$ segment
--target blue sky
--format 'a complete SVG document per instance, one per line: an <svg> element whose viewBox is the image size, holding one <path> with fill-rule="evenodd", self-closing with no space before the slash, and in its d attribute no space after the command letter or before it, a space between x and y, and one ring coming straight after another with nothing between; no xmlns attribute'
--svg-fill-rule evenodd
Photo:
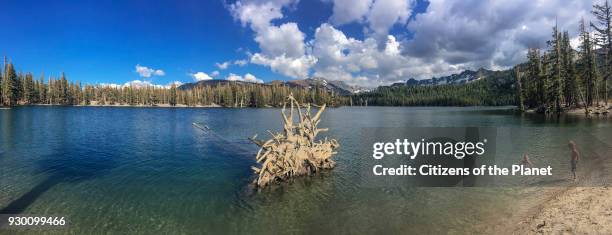
<svg viewBox="0 0 612 235"><path fill-rule="evenodd" d="M19 70L55 76L64 71L70 79L90 83L112 83L121 84L135 80L148 81L155 84L167 84L173 81L190 82L198 79L232 79L258 81L297 79L316 76L345 81L351 84L369 86L405 80L411 77L426 78L481 67L496 69L508 67L524 58L524 51L527 46L547 39L552 22L556 18L575 35L579 17L587 16L591 4L586 1L556 0L544 1L518 1L505 5L504 1L479 1L369 0L324 0L152 1L29 1L2 1L0 19L6 25L0 36L0 53L9 56ZM536 5L543 3L552 10L545 11ZM215 65L229 62L225 70ZM493 43L485 42L482 38L489 40L504 39ZM138 64L141 73L135 71Z"/></svg>

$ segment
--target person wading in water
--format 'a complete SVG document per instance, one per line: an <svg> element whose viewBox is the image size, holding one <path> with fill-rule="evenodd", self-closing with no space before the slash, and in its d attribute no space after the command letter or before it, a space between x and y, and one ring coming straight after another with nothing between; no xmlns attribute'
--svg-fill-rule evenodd
<svg viewBox="0 0 612 235"><path fill-rule="evenodd" d="M524 154L523 158L520 162L521 165L532 168L533 166L534 168L534 164L531 161L528 155L529 154Z"/></svg>
<svg viewBox="0 0 612 235"><path fill-rule="evenodd" d="M571 171L573 175L573 179L576 180L576 169L578 160L580 159L580 155L578 151L577 150L576 145L574 141L570 140L568 144L568 146L570 149L571 153L571 157L570 161L571 165Z"/></svg>

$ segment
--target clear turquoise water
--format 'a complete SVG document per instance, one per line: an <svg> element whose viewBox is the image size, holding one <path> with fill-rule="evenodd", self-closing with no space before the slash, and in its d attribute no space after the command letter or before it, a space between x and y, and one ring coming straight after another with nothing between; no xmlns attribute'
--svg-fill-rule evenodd
<svg viewBox="0 0 612 235"><path fill-rule="evenodd" d="M505 164L517 161L522 153L529 152L536 164L545 162L561 169L567 167L565 142L569 139L576 140L588 159L605 156L610 142L610 119L592 118L550 118L516 115L507 108L348 107L327 109L320 126L331 128L328 135L340 139L341 147L336 158L338 165L335 169L315 177L301 179L277 189L255 193L247 186L252 179L251 167L257 148L246 139L257 133L264 138L266 130L279 130L281 121L278 109L151 108L73 107L48 107L36 106L0 110L0 210L4 213L20 213L38 215L65 215L71 223L69 228L47 231L51 233L104 234L283 233L366 233L449 232L470 233L487 227L486 221L506 218L517 213L509 203L525 195L525 191L506 187L484 188L425 188L407 187L379 188L360 185L361 164L371 151L371 146L365 146L359 141L365 127L451 127L482 126L499 128L497 161ZM192 127L193 122L204 123L225 139L221 140ZM546 185L528 178L518 178L519 185Z"/></svg>

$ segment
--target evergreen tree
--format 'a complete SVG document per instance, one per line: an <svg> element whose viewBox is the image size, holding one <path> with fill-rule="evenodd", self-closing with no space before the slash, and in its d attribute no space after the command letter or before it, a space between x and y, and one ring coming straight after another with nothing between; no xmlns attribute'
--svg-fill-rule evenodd
<svg viewBox="0 0 612 235"><path fill-rule="evenodd" d="M23 84L23 95L22 100L26 103L28 104L33 102L34 100L34 86L33 77L31 73L27 73Z"/></svg>
<svg viewBox="0 0 612 235"><path fill-rule="evenodd" d="M521 112L525 111L524 101L525 97L524 90L523 92L522 86L520 70L518 66L517 66L513 69L515 70L516 88L518 100L518 105Z"/></svg>
<svg viewBox="0 0 612 235"><path fill-rule="evenodd" d="M562 38L562 57L563 59L562 64L565 69L563 91L566 106L570 107L578 104L578 85L575 68L574 57L574 51L570 43L569 35L567 31L564 31Z"/></svg>
<svg viewBox="0 0 612 235"><path fill-rule="evenodd" d="M595 32L594 44L595 44L602 49L601 52L604 56L604 59L601 68L601 73L603 80L603 98L607 107L608 101L608 88L607 81L611 75L612 69L612 9L607 0L602 4L594 4L592 13L593 13L598 24L591 23L590 25L594 28Z"/></svg>
<svg viewBox="0 0 612 235"><path fill-rule="evenodd" d="M8 106L12 106L17 104L19 92L19 88L17 75L12 63L8 63L5 69L5 74L4 81L2 85L3 100L3 104Z"/></svg>
<svg viewBox="0 0 612 235"><path fill-rule="evenodd" d="M546 64L545 66L548 73L544 74L546 78L548 84L546 93L549 100L547 102L549 108L552 103L556 112L561 112L562 90L562 74L565 74L564 68L562 66L562 44L561 35L558 31L557 25L553 29L553 35L552 39L547 42L549 49L547 55Z"/></svg>
<svg viewBox="0 0 612 235"><path fill-rule="evenodd" d="M175 83L174 85L173 83L170 89L170 92L169 103L171 106L175 106L177 101L177 91Z"/></svg>
<svg viewBox="0 0 612 235"><path fill-rule="evenodd" d="M543 91L541 85L540 77L541 71L541 58L540 54L539 49L535 48L529 48L528 53L527 74L526 79L523 79L524 86L527 91L526 102L528 107L533 108L543 103L541 99L541 95Z"/></svg>
<svg viewBox="0 0 612 235"><path fill-rule="evenodd" d="M586 29L585 24L583 19L580 24L580 37L581 41L580 50L580 60L579 62L580 74L583 80L584 86L584 96L583 101L586 106L592 106L595 99L595 85L597 77L596 70L595 56L593 50L593 45L590 33Z"/></svg>

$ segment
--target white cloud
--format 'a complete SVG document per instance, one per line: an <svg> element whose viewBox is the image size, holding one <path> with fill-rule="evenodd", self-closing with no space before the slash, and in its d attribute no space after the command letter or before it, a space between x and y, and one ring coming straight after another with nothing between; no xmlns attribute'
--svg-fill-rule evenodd
<svg viewBox="0 0 612 235"><path fill-rule="evenodd" d="M162 70L157 69L157 70L154 71L153 75L158 76L165 76L165 72Z"/></svg>
<svg viewBox="0 0 612 235"><path fill-rule="evenodd" d="M219 68L220 70L224 70L228 68L230 64L230 62L228 61L221 63L215 63L215 66Z"/></svg>
<svg viewBox="0 0 612 235"><path fill-rule="evenodd" d="M415 0L337 0L333 0L333 13L329 20L336 25L340 25L353 22L363 23L367 23L367 30L370 31L378 37L376 38L384 38L391 27L397 23L404 25L411 15L412 7L415 3Z"/></svg>
<svg viewBox="0 0 612 235"><path fill-rule="evenodd" d="M450 64L466 64L472 67L504 68L525 60L525 52L527 47L537 47L544 48L546 42L552 34L552 27L557 23L560 29L569 31L572 38L577 35L578 23L581 18L589 19L592 2L579 0L517 0L509 4L505 1L460 1L436 0L430 2L427 12L417 15L415 19L408 24L408 30L415 32L414 39L407 43L406 53L411 56L419 57L429 60L442 60Z"/></svg>
<svg viewBox="0 0 612 235"><path fill-rule="evenodd" d="M324 23L317 28L312 40L305 42L306 36L295 22L283 22L283 12L291 11L297 1L289 0L239 0L230 6L231 14L245 27L250 27L254 33L254 40L259 46L259 52L249 54L251 63L269 67L272 71L293 78L305 78L311 76L320 76L333 80L341 80L354 85L374 86L414 78L420 79L446 75L468 69L476 69L483 67L490 69L505 69L525 60L525 52L528 47L544 47L551 34L551 29L557 21L561 30L568 30L575 46L579 19L583 17L589 21L592 2L579 0L516 0L511 3L499 0L475 1L430 0L427 10L411 18L415 0L333 0L333 12L328 23ZM362 24L365 30L363 39L350 38L331 24L340 25L354 22ZM414 36L408 37L389 35L389 30L395 26L402 26Z"/></svg>
<svg viewBox="0 0 612 235"><path fill-rule="evenodd" d="M165 88L165 86L161 85L154 84L149 81L148 81L135 80L124 83L121 87L126 87L139 88L148 87Z"/></svg>
<svg viewBox="0 0 612 235"><path fill-rule="evenodd" d="M245 79L241 78L243 77L238 75L231 73L226 77L226 80L231 81L242 81Z"/></svg>
<svg viewBox="0 0 612 235"><path fill-rule="evenodd" d="M272 71L282 74L289 77L296 78L307 78L309 75L309 71L310 67L316 63L316 58L312 56L303 56L296 58L287 57L284 55L279 56L270 58L260 53L255 53L251 58L251 63L263 65L270 67Z"/></svg>
<svg viewBox="0 0 612 235"><path fill-rule="evenodd" d="M387 35L388 28L396 24L405 24L411 13L402 10L411 8L413 1L384 1L378 0L373 3L366 15L351 18L352 21L361 22L374 33L361 40L347 38L342 32L327 24L322 25L317 29L313 43L313 55L318 61L313 67L314 75L346 81L352 84L368 85L387 84L413 77L422 79L456 73L466 69L477 69L481 67L492 69L505 69L525 60L525 50L531 46L544 48L556 20L562 30L569 30L573 46L577 33L577 25L581 17L590 18L591 2L576 0L518 0L510 4L504 1L465 1L431 0L427 12L417 15L415 19L407 23L407 29L414 34L414 39L399 41L391 35ZM339 1L334 1L334 15L342 14L336 5ZM335 16L331 16L330 21L337 25ZM352 8L350 4L342 7Z"/></svg>
<svg viewBox="0 0 612 235"><path fill-rule="evenodd" d="M257 78L253 75L249 73L248 73L244 75L244 80L248 82L257 83L263 83L263 80Z"/></svg>
<svg viewBox="0 0 612 235"><path fill-rule="evenodd" d="M189 74L193 79L197 81L208 80L212 80L213 78L206 73L202 72L198 72L194 73L191 73Z"/></svg>
<svg viewBox="0 0 612 235"><path fill-rule="evenodd" d="M127 88L125 87L140 88L151 87L161 89L170 89L173 84L177 87L184 84L185 83L183 83L179 81L175 81L171 82L166 85L153 84L153 83L149 81L137 80L133 80L127 82L123 84L107 83L101 83L100 86L105 87L107 87L116 89Z"/></svg>
<svg viewBox="0 0 612 235"><path fill-rule="evenodd" d="M333 0L333 13L330 19L332 23L336 25L340 25L356 21L357 22L362 22L365 16L369 11L373 0Z"/></svg>
<svg viewBox="0 0 612 235"><path fill-rule="evenodd" d="M135 72L137 72L138 73L140 77L148 78L152 76L164 76L165 74L165 72L163 70L159 69L155 69L144 66L137 64L135 67Z"/></svg>
<svg viewBox="0 0 612 235"><path fill-rule="evenodd" d="M296 23L290 22L292 23L286 23L279 26L273 26L267 27L263 30L257 33L255 40L259 45L263 53L269 56L280 56L284 55L288 57L299 57L304 55L305 50L304 39L305 35L300 31Z"/></svg>
<svg viewBox="0 0 612 235"><path fill-rule="evenodd" d="M257 78L253 75L249 73L245 74L244 77L236 74L230 73L226 78L226 80L231 81L239 81L255 83L263 83L263 80Z"/></svg>
<svg viewBox="0 0 612 235"><path fill-rule="evenodd" d="M306 54L306 46L304 42L305 34L301 32L296 23L292 22L284 23L277 26L271 23L272 20L283 18L282 9L294 5L298 1L290 0L276 0L272 1L250 0L241 0L229 6L235 19L239 20L244 27L249 26L255 32L255 36L254 40L258 43L261 52L252 54L250 60L253 63L270 67L274 71L293 78L304 78L308 77L309 69L315 60Z"/></svg>
<svg viewBox="0 0 612 235"><path fill-rule="evenodd" d="M371 86L376 86L405 80L411 77L424 78L445 73L458 71L466 68L462 66L446 66L439 61L426 63L418 58L401 55L402 46L393 35L388 35L381 48L378 41L371 37L361 40L346 37L341 31L328 24L323 24L316 30L314 40L310 43L313 47L312 54L318 60L313 67L314 76L326 78L332 80L342 80L352 85Z"/></svg>
<svg viewBox="0 0 612 235"><path fill-rule="evenodd" d="M114 89L118 88L121 88L122 86L123 85L112 83L100 83L99 85L103 87L116 88Z"/></svg>
<svg viewBox="0 0 612 235"><path fill-rule="evenodd" d="M215 77L219 76L220 72L216 70L212 72L210 76Z"/></svg>
<svg viewBox="0 0 612 235"><path fill-rule="evenodd" d="M413 0L376 0L372 5L371 9L367 16L367 20L370 29L377 35L382 36L386 35L390 27L397 23L404 24L406 23L411 14L412 9L411 8L415 1Z"/></svg>
<svg viewBox="0 0 612 235"><path fill-rule="evenodd" d="M184 84L183 82L177 81L172 81L174 82L170 82L168 85L164 86L164 88L169 89L174 85L176 87L178 87Z"/></svg>
<svg viewBox="0 0 612 235"><path fill-rule="evenodd" d="M234 61L234 64L242 67L243 66L244 66L248 64L248 60L238 60Z"/></svg>
<svg viewBox="0 0 612 235"><path fill-rule="evenodd" d="M256 32L269 26L272 20L281 18L283 17L282 8L296 4L299 0L240 0L230 5L230 10L235 19L238 19L242 23L243 27L250 25Z"/></svg>

